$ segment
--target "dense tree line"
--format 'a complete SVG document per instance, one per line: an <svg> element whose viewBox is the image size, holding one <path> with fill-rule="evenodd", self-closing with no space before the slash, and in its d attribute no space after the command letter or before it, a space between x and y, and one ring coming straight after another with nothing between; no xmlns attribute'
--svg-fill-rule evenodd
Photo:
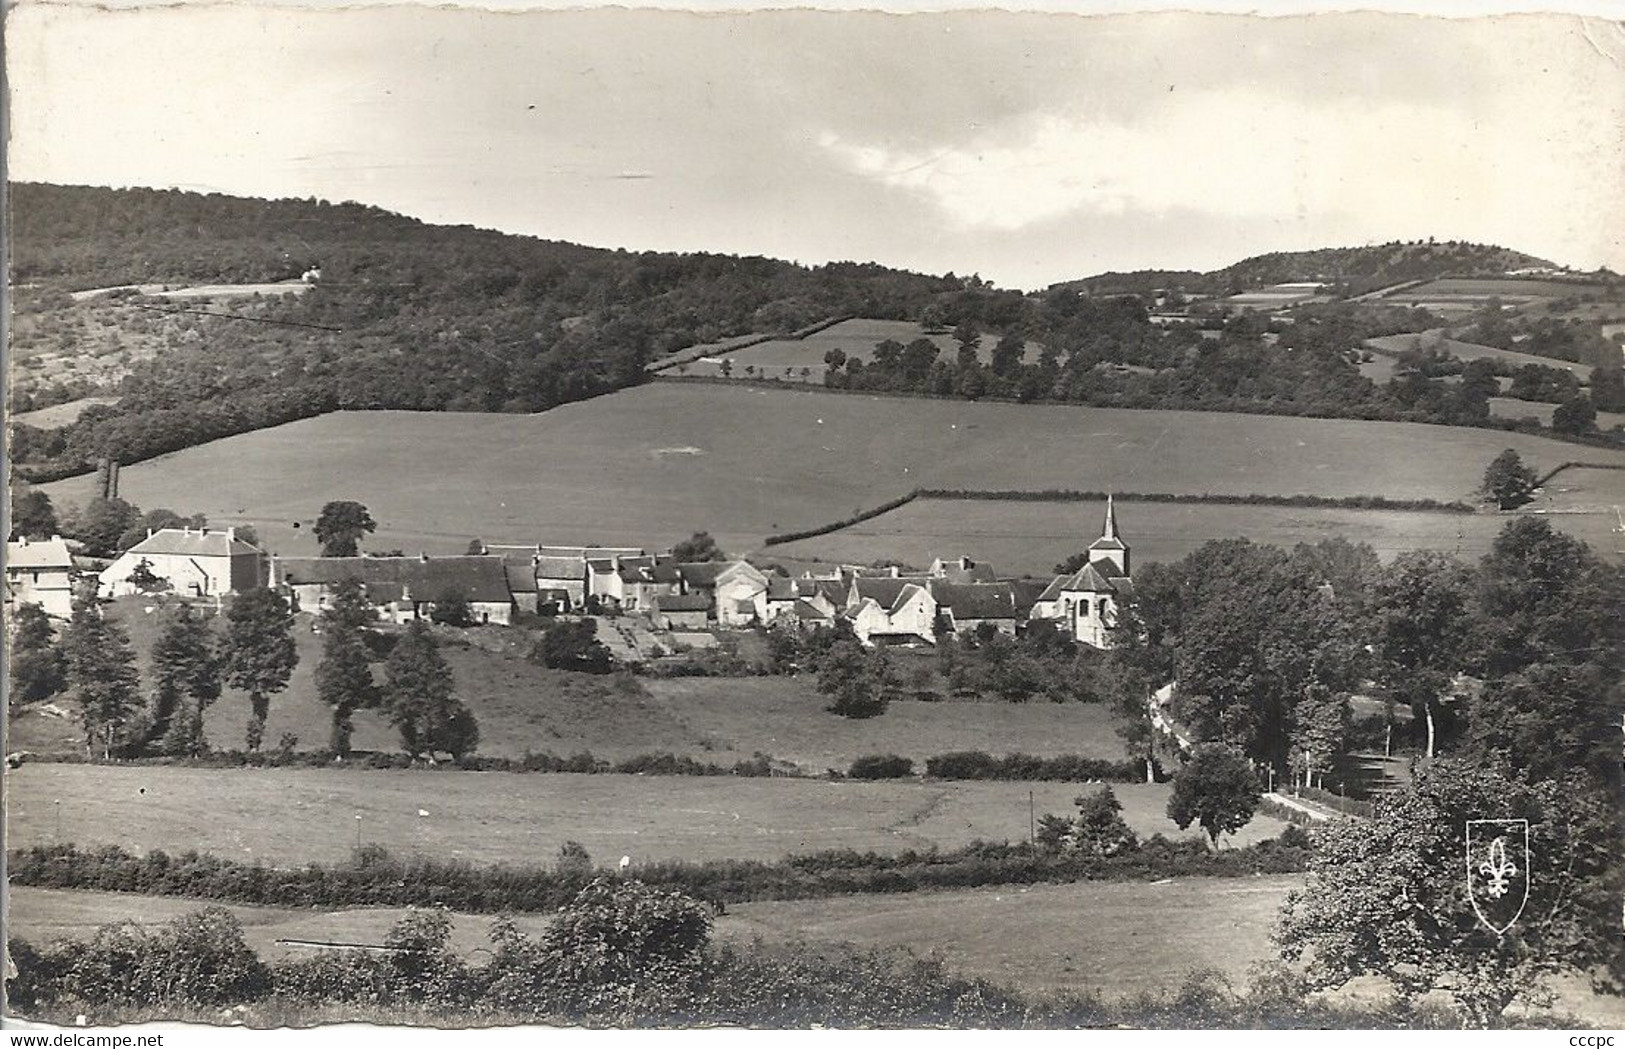
<svg viewBox="0 0 1625 1049"><path fill-rule="evenodd" d="M838 263L812 268L762 258L609 251L461 227L436 227L361 205L306 201L262 201L173 191L100 189L23 184L13 187L15 282L70 289L141 283L285 280L319 265L322 277L310 292L230 306L254 321L189 316L196 339L133 366L115 406L97 406L61 432L19 428L13 455L41 476L66 473L105 455L134 461L228 435L345 408L532 412L640 382L649 360L690 345L750 332L792 330L836 314L899 318L919 315L934 297L961 289L964 281L905 273L870 264ZM127 305L174 306L136 296Z"/></svg>

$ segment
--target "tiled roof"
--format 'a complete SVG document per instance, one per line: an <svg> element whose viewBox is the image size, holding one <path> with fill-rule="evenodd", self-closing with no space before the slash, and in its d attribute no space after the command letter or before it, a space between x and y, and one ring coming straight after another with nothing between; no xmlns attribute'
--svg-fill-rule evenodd
<svg viewBox="0 0 1625 1049"><path fill-rule="evenodd" d="M951 583L960 584L991 583L996 581L996 573L991 565L964 558L952 560L939 560L932 565L933 574Z"/></svg>
<svg viewBox="0 0 1625 1049"><path fill-rule="evenodd" d="M579 581L585 578L587 567L586 559L579 557L541 555L535 559L535 574L537 578L554 579L564 579Z"/></svg>
<svg viewBox="0 0 1625 1049"><path fill-rule="evenodd" d="M1035 603L1058 601L1070 577L1065 575L1057 575L1044 589Z"/></svg>
<svg viewBox="0 0 1625 1049"><path fill-rule="evenodd" d="M183 529L165 528L157 531L131 548L130 552L138 554L189 556L237 556L262 554L259 549L228 534L224 529Z"/></svg>
<svg viewBox="0 0 1625 1049"><path fill-rule="evenodd" d="M938 581L932 588L933 595L940 605L950 610L957 620L1014 619L1017 614L1013 587L1008 583L962 585Z"/></svg>
<svg viewBox="0 0 1625 1049"><path fill-rule="evenodd" d="M33 570L48 569L71 570L73 566L72 558L65 541L60 536L45 540L24 540L6 543L6 568Z"/></svg>
<svg viewBox="0 0 1625 1049"><path fill-rule="evenodd" d="M1044 599L1043 595L1054 585L1054 581L1048 583L1040 579L1017 579L1010 582L1018 615L1028 613L1036 603Z"/></svg>
<svg viewBox="0 0 1625 1049"><path fill-rule="evenodd" d="M719 575L728 566L726 562L688 562L677 564L676 569L680 577L685 584L692 587L713 588Z"/></svg>
<svg viewBox="0 0 1625 1049"><path fill-rule="evenodd" d="M802 621L819 622L827 622L830 617L816 606L805 599L798 599L792 608L796 617Z"/></svg>
<svg viewBox="0 0 1625 1049"><path fill-rule="evenodd" d="M923 585L913 582L905 582L902 588L898 593L889 609L887 614L895 614L917 595L923 593L930 597L930 591Z"/></svg>
<svg viewBox="0 0 1625 1049"><path fill-rule="evenodd" d="M654 598L654 603L657 610L669 612L674 611L700 611L709 612L711 605L711 600L709 596L701 594L680 594L678 595L659 595Z"/></svg>
<svg viewBox="0 0 1625 1049"><path fill-rule="evenodd" d="M510 562L505 564L508 587L513 593L528 593L537 591L537 582L535 574L530 565L526 564L515 564Z"/></svg>
<svg viewBox="0 0 1625 1049"><path fill-rule="evenodd" d="M1115 589L1104 572L1097 566L1105 565L1109 571L1115 572L1117 567L1109 562L1098 562L1085 566L1069 578L1064 585L1065 591L1097 593L1110 593Z"/></svg>
<svg viewBox="0 0 1625 1049"><path fill-rule="evenodd" d="M867 598L873 599L883 607L891 607L896 601L903 588L912 585L916 586L927 581L926 577L859 577L854 579L852 588L860 600Z"/></svg>
<svg viewBox="0 0 1625 1049"><path fill-rule="evenodd" d="M475 603L503 603L511 600L507 569L501 557L469 555L423 559L419 557L380 557L277 559L277 578L289 585L330 585L347 578L357 579L364 584L375 601L380 599L373 589L379 584L396 584L415 601L433 602L454 595Z"/></svg>

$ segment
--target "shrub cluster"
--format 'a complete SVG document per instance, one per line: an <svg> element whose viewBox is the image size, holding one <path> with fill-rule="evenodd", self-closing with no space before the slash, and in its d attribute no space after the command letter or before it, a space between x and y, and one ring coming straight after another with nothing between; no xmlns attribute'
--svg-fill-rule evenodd
<svg viewBox="0 0 1625 1049"><path fill-rule="evenodd" d="M525 754L521 759L468 755L458 761L444 761L431 764L399 752L352 752L342 763L347 768L374 770L423 769L427 770L526 773L624 774L691 776L726 776L763 777L794 774L774 767L773 757L758 751L752 758L724 765L666 752L652 752L614 762L594 756L590 751L582 751L564 757L547 752ZM288 747L269 751L212 751L196 757L165 757L121 760L118 764L159 765L211 768L327 768L336 764L335 756L329 751L295 751ZM50 760L65 763L84 763L83 755L65 754Z"/></svg>
<svg viewBox="0 0 1625 1049"><path fill-rule="evenodd" d="M864 780L897 779L909 777L914 774L914 763L911 759L895 754L871 755L858 758L850 766L848 776L853 779Z"/></svg>
<svg viewBox="0 0 1625 1049"><path fill-rule="evenodd" d="M1001 780L1138 782L1144 778L1144 767L1139 761L1127 760L1116 761L1072 755L1062 755L1046 758L1015 752L1000 758L983 751L960 751L930 757L926 763L926 776L939 779L982 780Z"/></svg>
<svg viewBox="0 0 1625 1049"><path fill-rule="evenodd" d="M180 918L156 934L108 925L89 942L65 942L41 949L16 938L7 944L18 973L8 984L11 1008L38 1019L66 1017L84 1009L98 1020L141 1018L143 1010L170 1017L191 1007L266 1003L268 1015L323 1013L394 1022L425 1010L439 1023L534 1023L632 1026L719 1025L783 1028L1071 1028L1125 1026L1156 1028L1450 1026L1458 1019L1441 1010L1418 1011L1396 1002L1353 1013L1310 997L1299 975L1277 962L1258 966L1244 992L1215 970L1193 970L1173 992L1145 992L1111 1003L1090 994L1032 995L952 974L939 958L922 959L903 949L807 948L776 952L760 945L716 947L711 940L710 916L697 900L642 883L599 878L581 888L537 938L526 936L505 918L491 924L486 962L473 966L451 946L451 916L439 908L409 914L388 933L381 952L325 953L266 965L248 948L235 922L218 909Z"/></svg>
<svg viewBox="0 0 1625 1049"><path fill-rule="evenodd" d="M158 849L139 857L112 845L88 851L66 844L13 850L8 860L11 884L177 896L279 906L444 906L471 913L551 911L570 899L593 873L588 868L503 865L477 867L466 862L421 858L399 859L378 846L363 846L347 862L290 869L251 865L191 851L174 857ZM664 861L639 866L638 875L644 882L720 903L753 900L818 898L844 894L909 892L921 889L1089 880L1125 881L1194 876L1232 877L1261 873L1294 873L1305 869L1309 852L1300 845L1266 841L1246 848L1211 852L1197 839L1170 840L1159 836L1109 857L1047 854L1035 845L977 842L952 850L905 851L895 854L834 850L790 857L778 862L740 860Z"/></svg>

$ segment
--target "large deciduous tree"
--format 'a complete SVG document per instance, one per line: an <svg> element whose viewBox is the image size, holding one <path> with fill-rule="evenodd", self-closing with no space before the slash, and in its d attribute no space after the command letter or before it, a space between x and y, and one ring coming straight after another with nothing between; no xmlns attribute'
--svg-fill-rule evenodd
<svg viewBox="0 0 1625 1049"><path fill-rule="evenodd" d="M689 538L678 543L672 548L671 555L673 559L681 563L720 561L725 560L727 555L721 549L715 540L708 532L700 531L692 534Z"/></svg>
<svg viewBox="0 0 1625 1049"><path fill-rule="evenodd" d="M92 580L82 585L75 598L73 619L64 634L63 648L66 659L68 685L81 707L81 718L85 730L87 754L98 753L105 761L122 747L124 731L142 710L135 653L123 628L104 617Z"/></svg>
<svg viewBox="0 0 1625 1049"><path fill-rule="evenodd" d="M233 687L248 693L251 707L245 737L248 751L258 751L263 739L270 695L285 688L298 661L298 655L291 629L292 621L288 602L273 590L261 587L246 591L235 598L228 609L225 652L227 682Z"/></svg>
<svg viewBox="0 0 1625 1049"><path fill-rule="evenodd" d="M48 538L61 532L52 502L47 494L32 486L21 486L13 496L11 504L11 537Z"/></svg>
<svg viewBox="0 0 1625 1049"><path fill-rule="evenodd" d="M361 582L348 577L335 584L333 597L321 620L324 632L323 653L315 673L317 697L333 709L329 747L335 754L346 755L350 752L354 712L378 705L378 691L372 674L370 648L367 643L367 624L373 621L374 615Z"/></svg>
<svg viewBox="0 0 1625 1049"><path fill-rule="evenodd" d="M404 749L412 758L444 752L459 760L474 750L479 738L477 725L471 713L455 696L452 671L440 653L426 625L415 620L394 647L386 661L384 696L391 720L400 732Z"/></svg>
<svg viewBox="0 0 1625 1049"><path fill-rule="evenodd" d="M322 556L331 557L352 557L359 555L359 544L364 535L374 532L378 526L366 507L357 501L335 500L324 504L314 526L314 534L321 547Z"/></svg>
<svg viewBox="0 0 1625 1049"><path fill-rule="evenodd" d="M173 614L151 651L156 688L148 740L157 740L163 753L196 757L206 746L203 727L204 713L222 693L223 659L208 623L194 614L188 606L182 604Z"/></svg>
<svg viewBox="0 0 1625 1049"><path fill-rule="evenodd" d="M595 619L558 620L545 629L530 653L531 661L551 669L600 674L606 674L612 669L613 663L610 650L596 639L597 625Z"/></svg>
<svg viewBox="0 0 1625 1049"><path fill-rule="evenodd" d="M1533 470L1525 464L1515 449L1509 448L1497 455L1487 468L1482 483L1483 492L1494 499L1499 508L1505 510L1512 509L1530 500L1535 488L1537 479Z"/></svg>
<svg viewBox="0 0 1625 1049"><path fill-rule="evenodd" d="M879 649L867 650L855 639L842 639L834 642L819 659L817 674L817 690L830 701L828 710L841 716L851 718L869 718L883 713L891 691L895 685L889 662Z"/></svg>
<svg viewBox="0 0 1625 1049"><path fill-rule="evenodd" d="M1430 550L1401 553L1376 585L1373 640L1376 680L1426 720L1428 757L1438 750L1444 707L1454 676L1464 669L1473 633L1470 605L1475 581L1470 569L1448 555Z"/></svg>
<svg viewBox="0 0 1625 1049"><path fill-rule="evenodd" d="M1554 972L1594 975L1601 965L1618 966L1619 888L1617 870L1620 849L1617 816L1608 800L1558 782L1522 783L1494 771L1446 757L1421 767L1412 786L1378 800L1372 820L1339 819L1317 828L1308 887L1290 895L1273 936L1287 961L1304 962L1311 988L1332 989L1360 976L1383 976L1409 1001L1438 990L1448 994L1476 1025L1492 1026L1518 994L1535 990ZM1500 936L1480 922L1470 902L1465 862L1468 819L1525 819L1529 820L1528 900L1518 921Z"/></svg>
<svg viewBox="0 0 1625 1049"><path fill-rule="evenodd" d="M1166 814L1183 830L1195 822L1208 834L1211 846L1216 849L1220 835L1235 833L1251 820L1260 798L1257 776L1245 758L1233 749L1219 744L1206 744L1196 748L1191 759L1176 775Z"/></svg>
<svg viewBox="0 0 1625 1049"><path fill-rule="evenodd" d="M63 691L67 684L65 660L49 617L37 604L24 604L17 607L11 618L12 627L8 660L11 702L18 704L40 702Z"/></svg>

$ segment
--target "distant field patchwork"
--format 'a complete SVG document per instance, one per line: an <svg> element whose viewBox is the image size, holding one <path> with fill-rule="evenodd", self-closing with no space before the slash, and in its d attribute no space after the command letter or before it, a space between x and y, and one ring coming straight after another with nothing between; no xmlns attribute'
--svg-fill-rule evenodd
<svg viewBox="0 0 1625 1049"><path fill-rule="evenodd" d="M1496 347L1450 339L1435 339L1422 335L1411 334L1377 337L1366 341L1367 347L1393 355L1422 347L1431 347L1451 354L1463 360L1490 358L1502 360L1514 366L1534 364L1571 371L1583 383L1589 382L1592 368L1587 365L1507 350Z"/></svg>
<svg viewBox="0 0 1625 1049"><path fill-rule="evenodd" d="M1540 470L1577 457L1575 447L1540 437L1455 427L1215 413L973 403L658 382L532 416L347 411L227 439L124 468L120 494L141 506L205 513L214 524L255 523L268 548L284 554L314 554L310 528L324 501L359 499L381 524L367 546L456 554L476 535L489 541L666 545L704 528L737 553L757 549L765 535L822 525L920 487L1349 495L1459 500L1479 486L1484 466L1503 448L1514 447ZM83 503L92 493L93 478L86 476L44 486L57 502ZM1625 464L1625 452L1586 449L1588 461Z"/></svg>
<svg viewBox="0 0 1625 1049"><path fill-rule="evenodd" d="M1059 562L1085 548L1100 532L1103 503L924 499L835 533L766 548L761 555L795 560L867 564L882 559L922 567L934 558L967 554L992 563L1001 574L1045 576ZM1509 519L1507 515L1131 502L1117 502L1118 521L1138 563L1177 561L1211 538L1236 536L1283 547L1338 537L1369 544L1386 560L1406 550L1435 549L1471 557L1482 556ZM1555 527L1586 540L1598 553L1614 553L1624 543L1614 511L1600 506L1590 513L1553 513L1548 518ZM1608 497L1625 506L1625 472L1595 471L1591 484L1612 484Z"/></svg>
<svg viewBox="0 0 1625 1049"><path fill-rule="evenodd" d="M867 319L846 320L803 339L779 339L735 349L730 340L716 345L716 352L673 370L673 374L695 376L715 376L724 374L722 360L729 360L729 373L733 378L760 377L792 382L823 383L826 353L836 348L867 363L873 360L875 345L889 339L906 345L922 337L930 339L941 351L940 359L952 362L958 347L950 332L938 329L929 330L914 322ZM979 344L979 358L988 363L998 338L983 334ZM1027 343L1024 359L1035 362L1041 349L1037 343Z"/></svg>
<svg viewBox="0 0 1625 1049"><path fill-rule="evenodd" d="M360 839L405 855L431 855L480 863L550 863L565 840L579 840L596 857L632 856L635 862L660 859L750 858L775 861L789 853L838 848L885 851L962 845L974 839L1025 840L1029 832L1028 792L1033 790L1038 813L1070 811L1084 785L1063 783L971 782L840 782L810 779L282 769L248 770L29 763L7 774L8 848L70 840L82 845L115 844L132 850L203 851L238 860L288 865L343 860ZM1181 833L1164 814L1169 785L1126 784L1115 787L1127 820L1140 834L1200 835L1198 827ZM1277 835L1285 824L1259 816L1235 837L1242 844Z"/></svg>

